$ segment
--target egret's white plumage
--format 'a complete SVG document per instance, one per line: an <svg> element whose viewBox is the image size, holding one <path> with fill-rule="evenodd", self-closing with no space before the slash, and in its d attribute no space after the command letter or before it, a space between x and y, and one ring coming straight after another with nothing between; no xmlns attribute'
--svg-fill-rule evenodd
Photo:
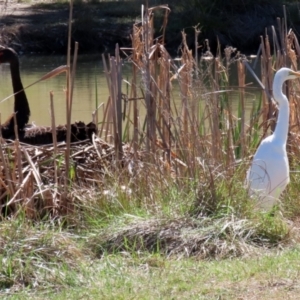
<svg viewBox="0 0 300 300"><path fill-rule="evenodd" d="M289 175L289 164L286 149L286 145L288 133L289 119L289 105L287 97L283 94L282 89L283 84L286 80L295 79L300 77L300 72L296 72L288 68L281 68L275 75L273 83L273 95L279 106L279 111L277 123L274 133L263 140L255 153L252 164L247 173L247 183L250 195L258 200L258 206L263 209L268 210L278 203L279 197L281 193L286 187L290 180Z"/></svg>

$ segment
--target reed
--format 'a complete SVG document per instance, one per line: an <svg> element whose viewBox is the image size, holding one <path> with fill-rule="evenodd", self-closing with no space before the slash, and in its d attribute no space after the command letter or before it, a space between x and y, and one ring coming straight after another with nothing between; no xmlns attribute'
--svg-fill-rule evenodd
<svg viewBox="0 0 300 300"><path fill-rule="evenodd" d="M65 162L66 166L65 175L64 189L61 200L62 201L62 205L67 212L68 204L67 198L69 181L70 158L70 153L71 131L71 120L72 98L72 87L73 89L72 83L71 60L71 34L72 26L73 4L73 0L71 0L70 3L69 16L68 31L68 35L67 58L67 63L66 68L67 66L66 79L66 110L67 132L66 143L65 158Z"/></svg>

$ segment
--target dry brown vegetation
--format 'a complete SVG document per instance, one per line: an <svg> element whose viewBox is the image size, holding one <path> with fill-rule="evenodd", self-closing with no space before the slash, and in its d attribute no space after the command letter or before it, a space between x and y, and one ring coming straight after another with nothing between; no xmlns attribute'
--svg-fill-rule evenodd
<svg viewBox="0 0 300 300"><path fill-rule="evenodd" d="M93 121L98 124L97 135L85 143L70 144L70 138L67 143L36 147L22 144L18 140L0 143L2 174L0 178L2 215L17 215L21 212L31 219L66 217L71 221L77 215L80 204L89 208L95 197L101 199L100 211L113 193L115 183L125 193L124 206L126 201L148 207L155 204L155 189L171 189L172 185L179 189L193 192L194 199L188 208L189 216L199 217L231 211L241 218L247 217L251 208L243 185L245 170L252 154L261 140L275 128L276 109L272 101L272 79L275 71L285 65L297 70L297 58L300 53L298 41L294 33L287 30L285 20L278 19L278 35L272 27L274 43L270 45L269 36L261 37L261 45L256 59L260 62L261 80L257 77L249 60L235 49L227 47L224 59L221 54L214 56L208 51L199 59L186 44L186 34L182 32L181 56L173 60L164 46L164 35L170 11L166 5L148 8L141 23L134 24L132 32L132 48L116 48L114 56L102 56L110 96L106 104L101 104L93 113ZM289 144L289 153L294 170L297 162L299 133L298 99L299 81L285 86L290 102L291 110ZM67 125L70 121L72 105L72 78L76 64L76 47L73 68L65 67L67 78ZM246 81L246 72L254 77L260 87L255 92L256 101L246 109L248 94L255 90ZM123 89L122 65L125 59L120 57L120 51L132 67L132 77L126 81L127 93ZM154 39L154 19L157 11L164 16L162 27L162 37ZM269 230L271 240L276 242L288 234L287 228L280 226ZM231 74L236 67L238 82L232 85ZM103 107L103 116L99 123L99 107ZM289 216L297 216L299 210L289 211ZM195 42L201 31L195 26ZM179 96L179 101L174 102L174 92ZM297 199L289 199L289 203L296 203ZM231 99L235 92L237 100Z"/></svg>
<svg viewBox="0 0 300 300"><path fill-rule="evenodd" d="M294 33L285 27L285 20L278 19L279 34L272 28L274 44L270 44L269 36L261 37L261 45L258 55L261 66L261 80L256 78L262 89L260 96L258 91L249 116L246 115L246 96L254 90L246 82L246 69L255 76L251 65L247 58L231 47L225 48L225 58L220 54L214 57L209 51L199 59L187 46L185 33L182 31L182 46L181 57L174 59L169 55L164 46L164 36L170 10L167 6L149 8L142 22L134 25L132 33L132 49L116 47L115 56L103 57L105 71L110 96L104 107L103 117L98 127L98 134L92 144L66 146L29 147L16 141L6 144L3 140L1 146L2 174L1 179L2 201L3 209L9 203L9 211L16 206L25 208L30 216L37 216L36 210L41 208L40 199L49 199L43 202L42 208L59 214L59 207L66 207L68 202L72 203L72 198L68 197L72 184L87 187L88 185L101 187L107 174L125 168L129 180L140 180L145 162L150 163L160 176L180 182L180 178L194 178L200 185L199 197L203 210L210 209L219 204L217 194L217 182L224 179L229 179L237 172L243 172L249 159L262 138L275 128L276 109L271 100L272 94L272 79L275 71L285 65L297 70L297 58L300 52L298 41ZM293 86L290 82L285 88L289 98L291 109L289 147L290 157L294 159L298 153L298 141L299 123L297 91L300 87L297 81ZM126 55L126 60L132 64L132 75L126 93L122 90L122 66L123 60L120 56L120 51ZM153 21L157 11L164 14L162 36L158 39L154 39ZM231 73L235 67L239 77L236 86L232 86ZM98 110L93 113L94 120L98 123ZM233 102L231 98L235 91L239 98ZM180 101L174 102L174 92L179 95ZM234 195L234 187L229 187L230 196ZM195 26L195 41L200 32ZM64 156L64 151L71 152ZM242 160L243 164L236 164Z"/></svg>

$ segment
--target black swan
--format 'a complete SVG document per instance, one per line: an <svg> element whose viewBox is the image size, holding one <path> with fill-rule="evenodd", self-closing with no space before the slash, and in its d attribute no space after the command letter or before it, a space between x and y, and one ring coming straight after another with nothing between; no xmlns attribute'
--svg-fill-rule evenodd
<svg viewBox="0 0 300 300"><path fill-rule="evenodd" d="M16 114L16 120L18 127L19 140L32 145L36 145L49 144L53 143L51 127L45 126L26 126L29 120L30 114L30 110L29 105L25 91L23 90L23 86L20 75L18 54L11 48L0 46L0 64L5 63L9 63L10 67L13 90L15 94L14 111ZM91 139L92 134L96 132L96 125L92 122L86 125L84 122L76 122L71 125L71 142L81 141L82 140ZM15 139L14 122L13 114L5 123L1 125L2 137L6 139ZM56 132L57 142L66 141L67 135L67 126L56 126Z"/></svg>
<svg viewBox="0 0 300 300"><path fill-rule="evenodd" d="M16 120L19 130L24 129L25 125L28 123L30 115L30 110L29 105L25 91L23 89L23 85L20 77L19 62L18 56L14 50L10 48L5 48L0 45L0 64L5 63L9 63L10 65L11 78L13 87L13 92L18 94L13 97L15 97L14 106L14 111L16 114ZM14 119L12 114L2 126L2 134L3 138L13 138L15 133L14 132Z"/></svg>

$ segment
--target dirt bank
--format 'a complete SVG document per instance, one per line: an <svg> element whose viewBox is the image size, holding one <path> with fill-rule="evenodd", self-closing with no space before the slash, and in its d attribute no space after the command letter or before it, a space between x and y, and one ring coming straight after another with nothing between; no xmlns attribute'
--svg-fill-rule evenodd
<svg viewBox="0 0 300 300"><path fill-rule="evenodd" d="M190 47L194 49L194 26L200 22L201 32L199 39L200 45L204 43L205 38L209 40L213 53L216 48L217 39L223 47L228 46L236 47L244 53L256 53L260 40L260 35L265 35L266 29L272 26L278 27L277 17L283 17L282 5L274 3L261 5L257 4L232 8L231 6L226 10L221 7L216 10L219 14L205 13L198 6L185 7L185 11L180 10L171 0L171 12L169 16L166 37L166 46L171 54L177 53L181 42L181 30L184 29L188 35L187 40ZM69 4L65 2L50 2L50 0L23 3L12 0L0 2L1 11L0 44L14 48L20 53L50 53L65 54L67 47ZM85 0L79 0L74 3L72 31L72 39L79 42L79 53L96 52L113 54L116 42L123 48L131 45L130 35L133 23L140 18L140 3L136 1L99 1L82 2ZM293 10L287 10L289 25L297 31L297 25L295 21L299 17L293 19ZM156 28L160 28L162 23L158 22ZM162 33L158 29L157 37Z"/></svg>
<svg viewBox="0 0 300 300"><path fill-rule="evenodd" d="M47 53L51 54L55 53L66 54L68 33L69 5L66 3L53 3L40 1L28 3L19 3L15 1L10 1L1 4L1 23L0 44L15 48L17 51L25 53ZM119 43L121 47L130 44L130 31L132 27L133 20L128 20L125 22L116 21L115 17L107 18L102 18L99 5L93 4L81 4L79 5L74 5L73 14L72 35L73 43L78 40L81 53L94 52L98 51L103 52L108 52L115 47L115 43Z"/></svg>

